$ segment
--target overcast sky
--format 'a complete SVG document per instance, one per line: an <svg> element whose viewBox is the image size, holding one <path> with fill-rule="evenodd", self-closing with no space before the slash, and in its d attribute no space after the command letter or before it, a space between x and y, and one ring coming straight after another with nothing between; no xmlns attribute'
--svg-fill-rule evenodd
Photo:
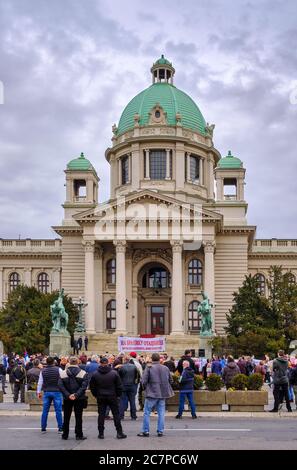
<svg viewBox="0 0 297 470"><path fill-rule="evenodd" d="M0 105L0 238L56 237L50 226L60 224L63 215L61 204L65 200L64 170L68 161L84 152L94 165L100 177L99 199L104 202L109 196L109 166L105 160L104 151L110 144L112 123L118 123L122 110L132 97L151 84L150 66L163 53L176 66L175 84L195 100L207 121L215 124L214 144L224 157L229 149L242 160L247 170L246 199L249 203L248 222L258 226L257 237L297 238L297 103L297 15L297 0L182 0L83 0L0 0L0 80L4 85L4 104Z"/></svg>

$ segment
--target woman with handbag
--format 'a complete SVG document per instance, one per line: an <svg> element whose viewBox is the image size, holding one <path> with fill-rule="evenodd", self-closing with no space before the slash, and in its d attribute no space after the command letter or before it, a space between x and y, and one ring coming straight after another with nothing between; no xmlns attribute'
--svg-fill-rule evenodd
<svg viewBox="0 0 297 470"><path fill-rule="evenodd" d="M60 372L59 386L64 398L64 419L62 439L67 440L69 433L69 425L73 408L74 408L75 418L75 428L76 440L84 440L87 438L83 436L82 421L83 409L87 407L87 398L85 394L88 384L88 380L87 373L79 367L79 361L77 357L74 356L69 358L69 363L64 371Z"/></svg>

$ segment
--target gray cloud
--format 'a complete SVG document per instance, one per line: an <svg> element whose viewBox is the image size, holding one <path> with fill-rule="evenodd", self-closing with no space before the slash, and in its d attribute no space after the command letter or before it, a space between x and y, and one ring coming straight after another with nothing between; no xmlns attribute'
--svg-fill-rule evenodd
<svg viewBox="0 0 297 470"><path fill-rule="evenodd" d="M68 161L83 151L95 166L100 177L100 201L107 199L109 194L109 168L104 157L105 148L110 146L111 125L119 120L123 108L134 95L150 84L150 66L163 52L176 68L175 84L193 97L207 120L216 123L215 144L223 155L230 149L243 160L247 171L246 199L249 203L249 222L258 224L258 237L296 237L297 228L296 161L297 135L296 131L297 105L290 104L289 95L292 82L296 81L297 3L293 0L268 2L268 0L243 2L213 0L180 2L173 0L139 2L134 0L91 0L87 2L30 0L0 3L0 76L5 88L5 104L0 106L0 171L1 177L0 200L0 237L53 237L50 226L60 223L65 192L63 171Z"/></svg>

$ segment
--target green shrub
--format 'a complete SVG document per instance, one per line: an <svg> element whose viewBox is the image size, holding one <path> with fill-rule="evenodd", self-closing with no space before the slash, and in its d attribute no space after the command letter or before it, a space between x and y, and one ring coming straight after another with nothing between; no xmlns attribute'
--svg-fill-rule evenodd
<svg viewBox="0 0 297 470"><path fill-rule="evenodd" d="M176 371L176 372L172 374L172 377L173 381L172 386L173 390L179 390L179 383L180 375L178 371Z"/></svg>
<svg viewBox="0 0 297 470"><path fill-rule="evenodd" d="M216 391L220 390L223 386L224 385L222 380L220 376L214 373L211 373L207 378L205 382L206 386L207 389L211 391Z"/></svg>
<svg viewBox="0 0 297 470"><path fill-rule="evenodd" d="M242 374L239 374L232 378L231 385L235 390L243 390L247 389L248 382L248 378L246 375Z"/></svg>
<svg viewBox="0 0 297 470"><path fill-rule="evenodd" d="M199 375L195 375L194 378L194 390L198 390L198 389L202 388L204 382L203 381L202 377Z"/></svg>
<svg viewBox="0 0 297 470"><path fill-rule="evenodd" d="M253 373L255 374L251 374L248 378L248 382L247 386L248 390L261 390L261 389L263 385L263 379L262 375L258 373Z"/></svg>

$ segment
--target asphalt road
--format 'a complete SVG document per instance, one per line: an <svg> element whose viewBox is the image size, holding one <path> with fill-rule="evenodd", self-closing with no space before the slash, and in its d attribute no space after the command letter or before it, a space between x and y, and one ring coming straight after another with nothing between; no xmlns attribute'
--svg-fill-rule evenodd
<svg viewBox="0 0 297 470"><path fill-rule="evenodd" d="M205 417L194 420L186 416L181 420L176 420L172 417L167 417L165 433L161 438L156 436L156 417L151 417L151 434L149 438L137 437L137 433L141 430L141 419L135 422L127 419L123 423L124 432L128 435L127 439L117 440L113 421L106 421L105 439L100 441L97 437L97 422L96 417L85 417L84 422L84 432L88 439L80 442L75 440L73 428L70 433L68 441L63 441L57 431L55 419L50 417L48 423L48 430L44 435L40 431L40 418L29 416L0 416L0 449L33 449L47 449L52 450L56 449L91 450L128 450L133 449L152 450L221 449L225 450L240 449L297 449L297 423L295 419L285 418L225 418Z"/></svg>

